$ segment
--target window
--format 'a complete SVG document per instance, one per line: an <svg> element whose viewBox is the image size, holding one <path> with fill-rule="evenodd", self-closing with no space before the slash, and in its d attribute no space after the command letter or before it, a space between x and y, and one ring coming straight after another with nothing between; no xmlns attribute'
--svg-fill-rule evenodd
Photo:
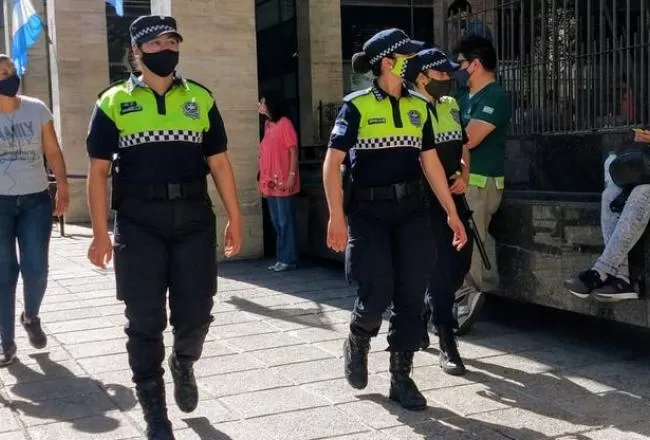
<svg viewBox="0 0 650 440"><path fill-rule="evenodd" d="M110 81L113 82L127 78L134 67L131 50L131 44L129 31L129 27L132 21L139 16L151 14L150 0L124 0L124 17L117 16L113 7L106 3L107 29L107 38L109 61L109 71Z"/></svg>

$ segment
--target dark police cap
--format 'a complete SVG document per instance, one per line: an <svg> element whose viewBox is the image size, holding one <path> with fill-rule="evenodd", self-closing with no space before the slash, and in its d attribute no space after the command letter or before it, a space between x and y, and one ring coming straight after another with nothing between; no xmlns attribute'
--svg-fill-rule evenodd
<svg viewBox="0 0 650 440"><path fill-rule="evenodd" d="M421 51L415 56L419 63L421 71L424 72L431 69L443 72L452 73L459 69L459 64L451 60L447 54L438 48L434 48Z"/></svg>
<svg viewBox="0 0 650 440"><path fill-rule="evenodd" d="M131 40L137 44L142 44L152 40L159 36L167 34L175 36L182 42L182 37L178 31L176 21L173 17L153 15L149 15L147 16L141 16L132 22L130 29Z"/></svg>
<svg viewBox="0 0 650 440"><path fill-rule="evenodd" d="M375 64L385 57L391 54L414 54L423 48L425 42L411 40L405 32L397 28L393 28L378 32L365 43L363 47L363 51L366 55L371 65Z"/></svg>

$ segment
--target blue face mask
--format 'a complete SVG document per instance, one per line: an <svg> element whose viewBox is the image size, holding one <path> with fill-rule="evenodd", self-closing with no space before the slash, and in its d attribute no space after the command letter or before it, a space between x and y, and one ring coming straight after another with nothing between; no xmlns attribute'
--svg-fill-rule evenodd
<svg viewBox="0 0 650 440"><path fill-rule="evenodd" d="M455 79L457 84L459 88L467 87L467 85L469 77L469 73L465 70L457 70L457 71L453 73L452 77Z"/></svg>
<svg viewBox="0 0 650 440"><path fill-rule="evenodd" d="M20 86L21 81L19 76L15 73L11 76L10 76L3 80L0 80L0 95L12 97L16 96Z"/></svg>

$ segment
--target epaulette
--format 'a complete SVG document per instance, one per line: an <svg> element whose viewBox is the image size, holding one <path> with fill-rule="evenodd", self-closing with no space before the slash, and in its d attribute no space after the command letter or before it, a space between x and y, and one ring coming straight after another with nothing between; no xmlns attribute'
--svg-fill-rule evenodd
<svg viewBox="0 0 650 440"><path fill-rule="evenodd" d="M128 81L123 79L112 83L98 94L98 98L101 98L104 93L105 93L112 88L116 86L127 82Z"/></svg>
<svg viewBox="0 0 650 440"><path fill-rule="evenodd" d="M212 91L207 87L200 83L194 80L186 78L184 78L187 82L195 85L203 89L209 93L211 95L212 95Z"/></svg>
<svg viewBox="0 0 650 440"><path fill-rule="evenodd" d="M349 102L358 97L366 95L370 93L372 89L373 88L368 88L350 93L343 98L344 103L345 102Z"/></svg>
<svg viewBox="0 0 650 440"><path fill-rule="evenodd" d="M410 89L408 89L409 95L415 97L419 98L423 100L428 103L429 101L425 96L414 90Z"/></svg>

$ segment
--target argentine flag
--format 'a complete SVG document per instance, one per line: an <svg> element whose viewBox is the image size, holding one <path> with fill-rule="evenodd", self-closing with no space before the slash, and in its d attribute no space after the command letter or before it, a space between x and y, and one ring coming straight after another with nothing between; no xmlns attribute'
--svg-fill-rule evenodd
<svg viewBox="0 0 650 440"><path fill-rule="evenodd" d="M16 66L17 74L22 77L26 71L28 60L28 50L38 39L43 27L43 23L36 11L30 0L13 0L12 31L13 29L11 57Z"/></svg>
<svg viewBox="0 0 650 440"><path fill-rule="evenodd" d="M106 2L113 6L115 9L118 16L123 16L124 14L123 4L123 0L106 0Z"/></svg>

